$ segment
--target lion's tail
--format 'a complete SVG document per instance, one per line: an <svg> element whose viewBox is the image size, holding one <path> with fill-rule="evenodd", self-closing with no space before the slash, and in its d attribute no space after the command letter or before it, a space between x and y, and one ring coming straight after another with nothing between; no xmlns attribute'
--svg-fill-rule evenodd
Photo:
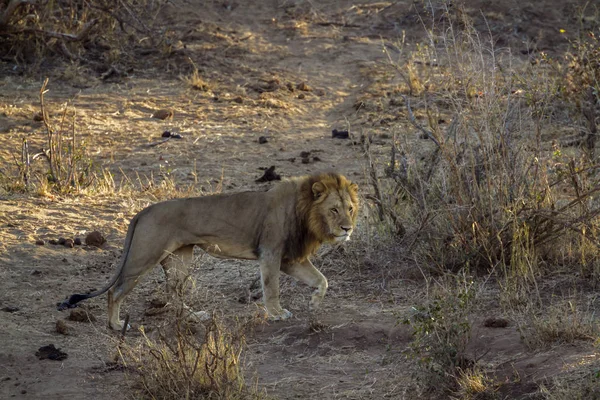
<svg viewBox="0 0 600 400"><path fill-rule="evenodd" d="M124 266L127 260L132 240L139 217L143 213L138 213L130 223L128 229L125 241L123 254L122 254L118 271L107 285L100 289L91 293L85 294L73 294L67 299L57 304L57 309L60 311L70 308L74 308L80 301L98 296L106 292L114 285L121 274Z"/></svg>

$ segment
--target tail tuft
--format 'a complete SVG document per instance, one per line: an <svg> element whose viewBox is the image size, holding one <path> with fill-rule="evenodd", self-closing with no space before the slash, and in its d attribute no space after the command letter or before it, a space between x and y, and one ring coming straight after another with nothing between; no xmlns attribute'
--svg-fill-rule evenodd
<svg viewBox="0 0 600 400"><path fill-rule="evenodd" d="M77 303L90 297L89 295L81 294L75 294L71 296L68 299L63 301L64 302L57 303L57 310L62 311L69 308L73 308L77 306Z"/></svg>

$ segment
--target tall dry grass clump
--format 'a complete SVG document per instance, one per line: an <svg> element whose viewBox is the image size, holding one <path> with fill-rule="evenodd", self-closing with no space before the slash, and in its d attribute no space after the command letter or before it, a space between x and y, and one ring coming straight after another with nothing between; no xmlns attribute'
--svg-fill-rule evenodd
<svg viewBox="0 0 600 400"><path fill-rule="evenodd" d="M581 274L600 276L598 228L600 177L594 155L596 135L594 102L588 97L597 87L587 62L585 69L588 90L575 91L568 88L568 78L573 82L574 66L558 71L556 63L543 56L531 63L519 61L508 49L496 47L493 37L475 30L465 13L450 16L450 11L446 10L447 17L428 30L428 43L418 46L417 51L398 60L390 59L395 70L407 70L407 65L419 60L420 74L404 78L412 83L406 88L399 86L394 94L403 104L407 120L430 145L415 141L406 135L395 134L383 179L378 183L385 194L379 199L395 218L406 222L408 233L405 240L415 258L439 271L467 269L480 272L501 271L503 285L513 293L534 284L535 279L547 265L575 266ZM422 87L418 94L409 88Z"/></svg>
<svg viewBox="0 0 600 400"><path fill-rule="evenodd" d="M214 317L204 323L202 327L204 331L199 337L190 330L185 318L179 315L171 326L170 332L161 331L157 338L152 338L141 329L143 339L135 346L121 346L121 358L123 363L131 373L135 397L154 399L220 399L224 400L265 399L267 395L254 384L248 384L244 377L242 354L245 344L245 340L242 328L231 330L227 329L222 322Z"/></svg>

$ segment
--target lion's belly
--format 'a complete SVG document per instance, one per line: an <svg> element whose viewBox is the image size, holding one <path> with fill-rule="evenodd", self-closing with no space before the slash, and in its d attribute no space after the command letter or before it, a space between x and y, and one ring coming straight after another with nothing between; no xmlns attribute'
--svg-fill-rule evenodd
<svg viewBox="0 0 600 400"><path fill-rule="evenodd" d="M216 257L221 258L237 259L254 260L258 259L257 255L253 249L247 246L236 244L231 244L222 242L217 244L211 243L202 243L196 244L209 254Z"/></svg>

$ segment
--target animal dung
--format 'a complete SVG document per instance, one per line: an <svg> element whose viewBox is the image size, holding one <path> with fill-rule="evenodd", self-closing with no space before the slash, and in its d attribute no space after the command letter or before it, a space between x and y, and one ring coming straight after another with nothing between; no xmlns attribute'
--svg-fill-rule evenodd
<svg viewBox="0 0 600 400"><path fill-rule="evenodd" d="M332 132L332 138L347 139L349 138L349 132L346 130L338 131L337 129L333 129Z"/></svg>

